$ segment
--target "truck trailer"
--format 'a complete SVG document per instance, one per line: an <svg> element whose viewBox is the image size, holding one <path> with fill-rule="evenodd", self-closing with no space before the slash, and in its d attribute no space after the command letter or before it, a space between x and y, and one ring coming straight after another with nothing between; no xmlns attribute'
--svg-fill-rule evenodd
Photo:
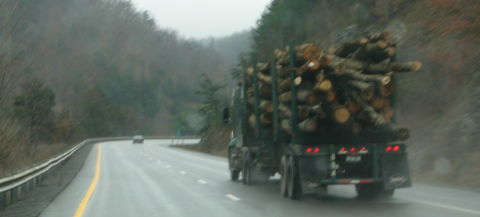
<svg viewBox="0 0 480 217"><path fill-rule="evenodd" d="M223 114L224 122L232 125L233 130L231 140L228 146L228 158L231 181L241 180L243 184L249 185L258 180L266 180L277 173L281 176L280 183L280 191L283 196L292 199L299 199L304 195L325 191L328 185L355 185L359 197L366 198L391 197L396 189L412 186L409 170L407 156L407 146L391 133L380 128L357 134L353 134L334 124L330 126L328 121L322 123L322 132L306 132L300 129L298 92L300 87L298 83L298 70L299 66L296 60L296 50L290 45L288 52L289 59L287 68L289 74L290 88L288 127L282 127L281 115L278 89L279 84L278 67L274 67L279 61L275 57L269 64L269 76L271 76L271 106L272 110L271 123L268 127L261 123L262 97L260 92L259 65L253 59L252 64L253 76L249 76L245 71L241 76L241 80L233 92L231 105L225 109ZM249 99L247 92L253 89L253 98Z"/></svg>

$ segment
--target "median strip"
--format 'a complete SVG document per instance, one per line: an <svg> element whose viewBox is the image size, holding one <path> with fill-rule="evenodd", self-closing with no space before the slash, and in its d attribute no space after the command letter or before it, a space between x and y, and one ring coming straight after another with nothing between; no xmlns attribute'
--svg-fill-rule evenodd
<svg viewBox="0 0 480 217"><path fill-rule="evenodd" d="M95 173L94 177L87 191L87 192L80 203L74 215L74 217L81 217L84 215L85 209L88 203L92 196L100 177L101 167L101 147L100 143L97 147L97 155Z"/></svg>

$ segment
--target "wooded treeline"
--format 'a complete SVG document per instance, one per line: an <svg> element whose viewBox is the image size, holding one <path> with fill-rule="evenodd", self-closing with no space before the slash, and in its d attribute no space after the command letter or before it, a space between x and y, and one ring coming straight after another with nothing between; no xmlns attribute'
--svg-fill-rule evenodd
<svg viewBox="0 0 480 217"><path fill-rule="evenodd" d="M148 13L138 11L127 1L81 0L0 0L0 165L18 158L24 153L35 155L37 144L70 143L90 137L113 136L125 136L137 134L174 134L177 127L182 127L184 133L195 133L184 120L187 113L195 110L200 100L194 92L199 89L198 79L202 73L229 76L227 62L213 49L196 42L180 38L174 31L160 29ZM225 77L212 76L217 83Z"/></svg>

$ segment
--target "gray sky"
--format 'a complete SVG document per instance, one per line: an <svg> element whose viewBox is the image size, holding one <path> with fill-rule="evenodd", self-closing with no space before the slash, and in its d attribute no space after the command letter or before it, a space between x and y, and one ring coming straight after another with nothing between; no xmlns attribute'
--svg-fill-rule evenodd
<svg viewBox="0 0 480 217"><path fill-rule="evenodd" d="M228 35L232 33L248 29L254 26L257 20L271 0L131 0L139 10L148 10L154 17L157 24L161 27L176 30L181 36L189 37L202 38L212 36L216 37Z"/></svg>

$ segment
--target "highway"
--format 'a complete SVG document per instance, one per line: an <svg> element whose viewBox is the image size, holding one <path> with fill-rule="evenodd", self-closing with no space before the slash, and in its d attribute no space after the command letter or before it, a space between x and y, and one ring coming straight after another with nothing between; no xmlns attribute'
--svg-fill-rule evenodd
<svg viewBox="0 0 480 217"><path fill-rule="evenodd" d="M415 184L413 188L398 190L392 199L380 201L364 201L357 199L353 186L330 186L327 195L309 196L300 201L292 201L284 198L279 194L278 178L252 186L247 186L229 180L229 174L225 158L168 147L168 142L160 140L146 140L144 145L134 144L129 141L99 143L93 148L80 172L64 191L41 213L42 217L67 217L72 216L105 217L109 216L122 217L138 216L143 217L157 216L168 217L190 217L194 216L217 217L234 217L247 216L251 217L312 216L340 217L355 216L373 217L378 216L401 217L413 216L420 217L463 217L480 216L480 192Z"/></svg>

